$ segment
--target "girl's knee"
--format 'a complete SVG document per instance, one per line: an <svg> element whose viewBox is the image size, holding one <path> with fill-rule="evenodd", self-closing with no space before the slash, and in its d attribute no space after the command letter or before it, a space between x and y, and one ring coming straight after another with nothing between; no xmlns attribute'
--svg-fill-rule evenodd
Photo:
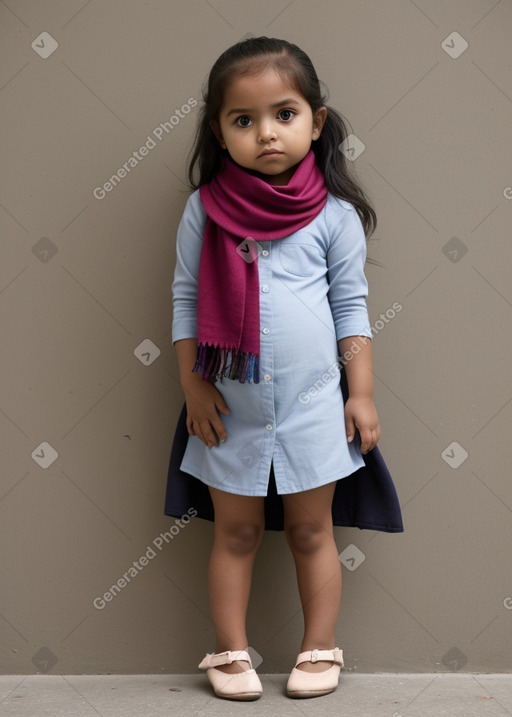
<svg viewBox="0 0 512 717"><path fill-rule="evenodd" d="M307 554L315 553L325 545L327 540L331 541L332 538L322 525L313 523L306 522L302 523L295 523L285 527L285 531L287 539L292 551Z"/></svg>
<svg viewBox="0 0 512 717"><path fill-rule="evenodd" d="M246 523L233 523L228 526L225 526L218 531L218 536L222 541L224 548L233 555L242 556L249 555L257 550L262 540L264 530L264 526L258 524Z"/></svg>

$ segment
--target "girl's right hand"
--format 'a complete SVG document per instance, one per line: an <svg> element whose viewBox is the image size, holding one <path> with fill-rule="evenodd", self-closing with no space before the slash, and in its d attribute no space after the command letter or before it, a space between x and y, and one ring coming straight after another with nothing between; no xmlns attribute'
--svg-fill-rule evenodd
<svg viewBox="0 0 512 717"><path fill-rule="evenodd" d="M183 389L185 394L187 413L186 425L189 435L195 435L210 448L226 440L227 433L219 414L219 412L230 416L230 411L219 390L212 384L202 379L199 374L195 374Z"/></svg>

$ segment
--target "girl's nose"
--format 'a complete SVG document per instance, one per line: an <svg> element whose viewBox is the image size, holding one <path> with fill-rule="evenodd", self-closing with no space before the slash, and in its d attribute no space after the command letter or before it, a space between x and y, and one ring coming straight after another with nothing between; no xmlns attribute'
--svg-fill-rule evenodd
<svg viewBox="0 0 512 717"><path fill-rule="evenodd" d="M277 135L275 128L273 124L269 122L260 124L259 131L259 141L263 142L267 142L271 140L276 139Z"/></svg>

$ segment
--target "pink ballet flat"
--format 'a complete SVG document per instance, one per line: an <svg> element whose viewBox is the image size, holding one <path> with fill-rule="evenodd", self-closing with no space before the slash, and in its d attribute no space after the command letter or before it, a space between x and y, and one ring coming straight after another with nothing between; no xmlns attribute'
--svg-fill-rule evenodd
<svg viewBox="0 0 512 717"><path fill-rule="evenodd" d="M332 650L320 650L306 651L299 654L295 665L289 677L287 685L287 696L294 698L305 698L319 696L328 694L336 690L338 684L340 672L343 665L343 651L337 647ZM329 668L321 672L312 673L297 669L297 665L304 662L310 661L314 663L320 660L332 661L334 664Z"/></svg>
<svg viewBox="0 0 512 717"><path fill-rule="evenodd" d="M259 678L252 664L250 656L246 650L207 654L197 668L206 670L209 681L218 697L226 699L249 701L258 699L262 693L262 686ZM250 669L239 673L229 674L215 668L220 665L229 664L238 660L249 662Z"/></svg>

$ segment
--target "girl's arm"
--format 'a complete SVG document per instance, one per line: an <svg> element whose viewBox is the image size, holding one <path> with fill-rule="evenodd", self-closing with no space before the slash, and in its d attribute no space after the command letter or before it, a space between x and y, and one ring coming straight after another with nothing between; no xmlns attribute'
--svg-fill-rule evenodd
<svg viewBox="0 0 512 717"><path fill-rule="evenodd" d="M202 379L201 374L192 371L196 360L197 344L197 338L178 339L174 344L178 361L181 385L184 391L187 408L187 419L186 424L189 435L195 435L210 448L226 440L227 434L218 412L229 415L229 409L218 389L212 384Z"/></svg>
<svg viewBox="0 0 512 717"><path fill-rule="evenodd" d="M349 397L345 405L345 421L348 442L353 442L357 428L361 438L361 453L366 453L376 445L380 436L378 417L373 401L373 383L371 333L366 303L368 286L364 272L366 256L366 240L361 221L355 209L342 200L336 200L328 206L328 221L330 240L327 255L329 286L328 295L335 325L339 353L343 360L349 387Z"/></svg>
<svg viewBox="0 0 512 717"><path fill-rule="evenodd" d="M360 433L361 443L361 453L365 454L376 445L380 437L380 429L378 417L373 401L372 341L368 338L360 336L350 336L338 340L339 353L342 358L346 373L349 390L349 397L345 405L345 421L348 442L353 442L356 428Z"/></svg>
<svg viewBox="0 0 512 717"><path fill-rule="evenodd" d="M187 408L187 427L189 435L195 435L210 448L226 438L226 432L218 412L229 414L229 410L221 394L213 384L203 380L200 374L192 371L196 360L197 344L197 295L199 267L203 233L207 218L201 203L199 193L195 192L189 198L179 225L177 234L176 263L173 285L173 309L172 338L178 360L180 380L185 396Z"/></svg>

